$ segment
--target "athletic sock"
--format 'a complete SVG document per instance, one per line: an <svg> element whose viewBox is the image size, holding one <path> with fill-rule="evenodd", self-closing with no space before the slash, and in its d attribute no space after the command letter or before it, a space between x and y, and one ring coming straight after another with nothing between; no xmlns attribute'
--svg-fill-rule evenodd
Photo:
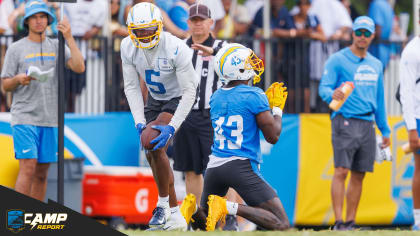
<svg viewBox="0 0 420 236"><path fill-rule="evenodd" d="M227 210L229 215L236 215L237 213L238 207L238 203L227 201L226 200L226 204Z"/></svg>
<svg viewBox="0 0 420 236"><path fill-rule="evenodd" d="M172 214L179 212L180 212L180 210L179 206L174 207L170 208L171 215Z"/></svg>
<svg viewBox="0 0 420 236"><path fill-rule="evenodd" d="M157 206L165 208L169 208L169 196L163 197L158 196L158 199Z"/></svg>
<svg viewBox="0 0 420 236"><path fill-rule="evenodd" d="M415 222L415 226L416 225L420 226L420 209L413 209L413 213Z"/></svg>

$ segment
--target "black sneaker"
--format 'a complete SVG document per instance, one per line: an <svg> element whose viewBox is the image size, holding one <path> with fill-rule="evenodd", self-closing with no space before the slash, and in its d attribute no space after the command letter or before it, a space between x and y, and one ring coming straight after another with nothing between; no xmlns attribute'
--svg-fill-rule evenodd
<svg viewBox="0 0 420 236"><path fill-rule="evenodd" d="M336 221L332 229L332 230L343 231L341 230L346 230L345 228L345 224L341 221Z"/></svg>
<svg viewBox="0 0 420 236"><path fill-rule="evenodd" d="M168 213L166 213L164 208L157 206L153 211L153 215L149 222L149 227L151 228L162 227L165 225L167 217L166 214Z"/></svg>
<svg viewBox="0 0 420 236"><path fill-rule="evenodd" d="M223 228L224 231L239 231L239 228L236 216L231 215L227 215L226 218L226 222L224 227Z"/></svg>

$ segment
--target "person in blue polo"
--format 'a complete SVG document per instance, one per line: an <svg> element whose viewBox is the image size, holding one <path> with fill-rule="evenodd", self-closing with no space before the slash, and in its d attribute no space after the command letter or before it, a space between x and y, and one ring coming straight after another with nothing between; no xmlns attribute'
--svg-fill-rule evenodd
<svg viewBox="0 0 420 236"><path fill-rule="evenodd" d="M58 55L58 40L46 37L46 28L53 22L54 18L43 0L30 0L25 4L24 27L28 29L28 35L10 45L6 53L3 67L1 72L2 86L4 90L12 92L11 120L15 157L19 162L19 170L15 186L16 191L42 201L45 197L48 169L51 163L57 161L57 127L58 119L57 106L58 82L55 69ZM79 73L85 70L84 60L73 38L68 21L64 20L59 22L57 29L62 32L67 44L65 48L65 61L67 67ZM48 72L42 79L34 75L29 76L27 72L30 67L35 68L43 72Z"/></svg>
<svg viewBox="0 0 420 236"><path fill-rule="evenodd" d="M329 103L333 100L344 100L344 94L341 90L341 86L348 81L353 82L354 90L344 103L341 108L331 113L332 137L332 143L334 154L334 173L331 187L332 203L336 221L333 230L351 230L355 228L355 218L362 190L362 183L366 172L373 172L376 148L375 122L382 134L382 140L381 149L390 146L390 129L387 123L384 95L382 63L366 51L374 38L375 30L375 25L372 19L366 16L360 16L354 20L352 34L353 40L351 45L335 53L327 60L319 88L319 94L324 101ZM342 213L344 197L346 197L347 203L346 222L342 218ZM351 175L347 190L345 188L345 180L350 171Z"/></svg>

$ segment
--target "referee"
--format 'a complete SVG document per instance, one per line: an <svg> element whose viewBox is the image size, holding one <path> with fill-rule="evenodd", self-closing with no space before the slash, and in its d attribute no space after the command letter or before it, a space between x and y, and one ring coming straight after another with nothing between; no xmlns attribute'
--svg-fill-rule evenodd
<svg viewBox="0 0 420 236"><path fill-rule="evenodd" d="M213 130L210 118L210 110L209 101L212 94L222 85L213 67L213 57L226 42L213 38L210 32L213 21L211 18L211 13L207 6L200 4L194 4L189 9L189 15L188 24L190 31L191 37L186 40L186 43L193 51L192 63L197 73L201 79L198 88L198 97L190 113L177 132L174 138L174 164L173 169L177 171L181 171L185 173L186 190L187 194L194 194L200 202L203 186L203 172L205 171L209 158L213 141Z"/></svg>

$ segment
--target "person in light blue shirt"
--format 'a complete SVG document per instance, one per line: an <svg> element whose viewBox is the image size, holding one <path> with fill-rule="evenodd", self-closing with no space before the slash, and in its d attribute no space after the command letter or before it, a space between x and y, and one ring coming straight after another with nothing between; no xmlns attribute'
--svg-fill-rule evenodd
<svg viewBox="0 0 420 236"><path fill-rule="evenodd" d="M363 180L366 172L373 172L376 148L375 121L382 134L382 140L381 149L389 146L390 129L387 123L386 116L384 96L382 63L366 51L374 38L375 28L373 20L366 16L356 18L353 24L353 40L352 45L335 53L327 60L319 88L319 94L324 101L329 103L333 100L341 100L345 98L341 88L345 81L354 83L354 89L341 108L331 114L332 126L332 142L334 154L334 161L335 169L331 187L332 201L336 221L333 230L350 230L355 228L354 220L361 194ZM346 192L347 203L346 222L343 222L342 215L343 201ZM345 181L349 171L351 171L351 176L347 191L345 191Z"/></svg>
<svg viewBox="0 0 420 236"><path fill-rule="evenodd" d="M375 36L378 41L389 40L392 32L393 24L394 13L392 8L390 4L387 0L373 0L369 6L368 16L373 19L376 27L375 32ZM389 61L391 52L391 44L379 43L378 44L374 44L370 46L369 51L371 53L381 61L384 69L385 69Z"/></svg>

